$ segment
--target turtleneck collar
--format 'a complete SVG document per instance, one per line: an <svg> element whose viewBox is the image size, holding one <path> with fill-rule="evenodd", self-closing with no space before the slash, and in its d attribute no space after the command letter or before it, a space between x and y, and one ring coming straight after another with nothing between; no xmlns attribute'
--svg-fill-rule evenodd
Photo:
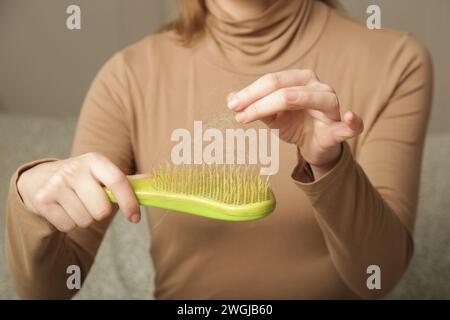
<svg viewBox="0 0 450 320"><path fill-rule="evenodd" d="M328 10L326 6L314 0L279 0L275 2L261 14L246 20L232 18L215 0L206 0L207 13L206 24L207 35L206 39L208 55L223 67L242 73L254 74L275 71L280 68L286 67L300 58L313 44L319 36L327 20Z"/></svg>

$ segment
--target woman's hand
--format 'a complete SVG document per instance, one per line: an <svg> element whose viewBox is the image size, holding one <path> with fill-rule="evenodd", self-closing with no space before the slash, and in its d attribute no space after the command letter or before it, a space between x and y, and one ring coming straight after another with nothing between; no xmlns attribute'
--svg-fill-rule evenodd
<svg viewBox="0 0 450 320"><path fill-rule="evenodd" d="M236 112L235 117L238 122L249 123L258 120L265 122L270 128L279 129L280 138L285 141L296 145L300 150L302 156L310 164L316 180L333 168L338 161L341 153L341 142L358 135L363 131L363 123L360 117L349 111L341 118L339 102L335 92L329 85L321 83L313 71L309 70L288 70L263 76L247 87L237 92L231 93L228 98L228 107Z"/></svg>
<svg viewBox="0 0 450 320"><path fill-rule="evenodd" d="M68 232L77 227L87 228L95 221L99 221L110 215L113 211L113 207L109 200L102 186L107 186L115 196L122 211L130 222L137 223L140 219L140 210L135 196L125 174L104 156L96 153L89 153L81 156L64 160L40 164L22 173L17 183L19 192L27 208L36 214L45 218L61 232Z"/></svg>

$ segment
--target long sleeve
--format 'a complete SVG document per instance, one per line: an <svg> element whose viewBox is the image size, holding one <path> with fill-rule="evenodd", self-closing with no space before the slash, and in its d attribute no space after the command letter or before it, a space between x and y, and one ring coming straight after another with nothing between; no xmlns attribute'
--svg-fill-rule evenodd
<svg viewBox="0 0 450 320"><path fill-rule="evenodd" d="M20 296L27 299L64 299L72 297L77 291L68 289L66 283L69 275L66 271L68 266L75 265L80 266L82 281L84 281L92 264L105 232L112 219L113 215L103 221L97 222L85 229L78 228L67 234L60 232L44 219L27 210L22 201L17 189L17 180L22 172L44 161L51 161L55 159L45 159L24 165L12 176L7 209L7 229L6 250L9 267L15 286ZM106 156L128 174L133 172L133 156L130 139L130 133L128 123L131 101L129 97L126 78L127 70L121 54L117 54L108 61L97 76L90 89L83 106L73 146L72 157L89 152L99 152Z"/></svg>
<svg viewBox="0 0 450 320"><path fill-rule="evenodd" d="M403 48L392 60L390 69L392 76L397 75L392 94L362 141L356 156L352 154L349 144L344 143L340 161L330 172L316 181L308 182L300 164L293 172L293 179L308 197L313 207L316 218L324 236L331 258L338 272L348 287L361 297L366 298L380 297L389 292L400 279L406 270L413 252L413 242L412 238L417 205L421 163L424 140L431 104L432 88L432 67L428 53L424 47L411 38L406 40ZM381 276L381 290L368 290L366 282L368 277L367 268L371 265L380 266ZM394 80L387 79L383 85L387 85Z"/></svg>

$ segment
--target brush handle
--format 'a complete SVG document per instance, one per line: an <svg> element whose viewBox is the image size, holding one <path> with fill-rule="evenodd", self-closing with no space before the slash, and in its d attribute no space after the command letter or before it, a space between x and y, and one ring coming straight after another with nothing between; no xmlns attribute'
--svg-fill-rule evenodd
<svg viewBox="0 0 450 320"><path fill-rule="evenodd" d="M228 205L210 200L205 198L188 195L169 193L159 191L154 189L150 179L133 179L129 181L138 201L139 205L149 207L159 208L170 211L180 212L212 219L228 221L248 221L257 220L265 217L271 213L275 208L275 199L269 200L263 202L239 206ZM109 189L104 188L109 200L113 203L117 203L116 198Z"/></svg>
<svg viewBox="0 0 450 320"><path fill-rule="evenodd" d="M141 179L129 179L130 186L131 186L138 202L141 205L145 205L141 202L143 202L143 198L144 196L148 196L149 186L149 179L143 178ZM113 203L117 203L117 200L113 193L107 188L105 187L104 189L107 195L110 202Z"/></svg>
<svg viewBox="0 0 450 320"><path fill-rule="evenodd" d="M166 192L155 189L151 179L146 178L129 179L130 185L140 206L159 208L164 210L180 212L186 213L211 219L230 221L248 221L260 219L266 217L275 209L276 203L274 198L260 202L241 205L233 205L215 201L206 197L191 195L187 194ZM111 203L117 203L117 199L107 187L105 191Z"/></svg>

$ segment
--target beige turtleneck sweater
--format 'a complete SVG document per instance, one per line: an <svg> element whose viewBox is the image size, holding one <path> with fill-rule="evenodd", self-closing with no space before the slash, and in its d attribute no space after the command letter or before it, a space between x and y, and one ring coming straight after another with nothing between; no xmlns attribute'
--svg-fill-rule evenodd
<svg viewBox="0 0 450 320"><path fill-rule="evenodd" d="M345 144L339 163L326 175L314 182L305 182L295 147L282 142L280 146L280 170L270 181L277 200L277 210L265 220L243 223L230 223L152 209L147 210L151 240L151 255L155 269L155 298L291 298L348 298L381 296L391 289L403 275L413 252L412 237L415 219L423 143L431 101L431 62L426 49L409 34L385 30L371 31L361 24L315 1L279 0L262 15L246 21L234 21L212 1L208 0L207 33L190 48L177 43L172 32L152 35L114 55L104 66L94 81L83 106L73 148L73 155L94 151L103 153L126 173L147 172L156 165L168 162L173 144L169 137L175 128L192 129L194 120L208 121L226 118L225 100L228 93L244 87L265 73L294 68L312 68L322 81L335 87L343 111L352 110L363 118L365 125L363 134ZM24 208L15 184L19 174L40 161L22 166L11 180L7 220L8 235L6 247L10 270L19 294L25 298L67 298L75 293L66 289L66 267L78 263L86 277L111 218L86 229L77 229L69 234L58 233L48 222ZM369 290L366 285L367 269L371 264L381 267L381 290Z"/></svg>

